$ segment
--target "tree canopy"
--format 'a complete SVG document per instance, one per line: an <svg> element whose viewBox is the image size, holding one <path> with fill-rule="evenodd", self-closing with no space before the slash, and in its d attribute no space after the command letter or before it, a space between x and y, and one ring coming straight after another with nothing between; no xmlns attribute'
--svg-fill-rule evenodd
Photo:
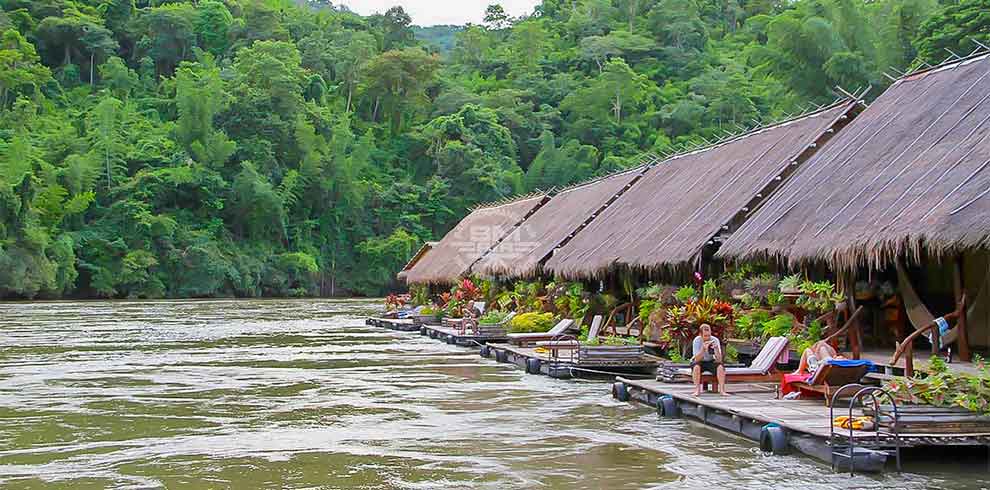
<svg viewBox="0 0 990 490"><path fill-rule="evenodd" d="M416 28L401 6L365 18L326 1L254 0L147 1L143 0L0 0L0 297L172 297L379 294L394 286L394 274L423 241L439 239L474 205L528 191L567 185L634 165L643 153L720 137L730 131L835 99L834 85L850 89L888 84L882 70L943 61L951 51L963 55L990 41L989 0L799 0L543 0L530 15L514 18L495 2L485 10L483 25Z"/></svg>

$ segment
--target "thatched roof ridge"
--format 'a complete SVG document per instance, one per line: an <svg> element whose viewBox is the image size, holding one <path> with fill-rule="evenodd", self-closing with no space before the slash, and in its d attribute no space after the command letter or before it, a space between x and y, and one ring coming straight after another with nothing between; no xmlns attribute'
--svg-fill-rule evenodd
<svg viewBox="0 0 990 490"><path fill-rule="evenodd" d="M397 279L404 280L409 270L417 264L432 248L436 246L438 242L434 241L426 241L409 260L403 268L397 275Z"/></svg>
<svg viewBox="0 0 990 490"><path fill-rule="evenodd" d="M455 282L466 273L471 265L515 228L528 216L547 201L548 197L541 192L499 204L476 208L464 218L409 270L405 271L404 277L408 283L450 284Z"/></svg>
<svg viewBox="0 0 990 490"><path fill-rule="evenodd" d="M738 259L761 258L785 258L792 263L822 261L843 269L859 265L880 266L901 255L918 258L924 250L938 256L990 245L990 63L990 55L984 54L911 74L897 81L828 145L805 164L785 186L724 243L718 255Z"/></svg>
<svg viewBox="0 0 990 490"><path fill-rule="evenodd" d="M500 243L483 256L471 269L472 273L510 278L524 278L538 275L543 262L555 249L565 243L620 195L634 184L657 158L653 156L651 160L631 169L622 170L571 186L554 193L550 200L536 211Z"/></svg>
<svg viewBox="0 0 990 490"><path fill-rule="evenodd" d="M560 276L571 278L596 276L616 267L646 270L675 267L697 260L704 249L723 228L733 223L740 211L776 181L786 176L793 162L817 148L817 142L841 120L847 118L857 101L845 100L800 117L749 132L705 148L674 156L650 168L640 180L546 262L546 269Z"/></svg>

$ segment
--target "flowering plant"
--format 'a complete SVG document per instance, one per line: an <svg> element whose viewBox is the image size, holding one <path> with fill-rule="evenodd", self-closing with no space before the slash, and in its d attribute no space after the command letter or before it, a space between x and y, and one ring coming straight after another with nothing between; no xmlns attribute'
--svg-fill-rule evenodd
<svg viewBox="0 0 990 490"><path fill-rule="evenodd" d="M391 294L386 297L385 301L386 311L396 311L400 309L406 305L410 301L410 296L407 294L398 295L394 294Z"/></svg>

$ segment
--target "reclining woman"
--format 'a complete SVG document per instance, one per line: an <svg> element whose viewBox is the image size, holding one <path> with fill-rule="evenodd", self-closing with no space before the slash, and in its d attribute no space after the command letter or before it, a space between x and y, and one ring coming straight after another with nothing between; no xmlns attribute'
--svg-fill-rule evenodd
<svg viewBox="0 0 990 490"><path fill-rule="evenodd" d="M828 361L834 359L845 359L841 354L826 341L820 340L810 347L805 349L800 360L798 368L793 374L796 375L813 375L817 369Z"/></svg>
<svg viewBox="0 0 990 490"><path fill-rule="evenodd" d="M813 378L816 371L826 364L831 360L842 360L846 358L842 355L825 340L820 340L804 350L797 370L792 373L784 374L781 386L781 396L787 399L793 399L800 396L800 392L799 388L795 386L795 383L807 382Z"/></svg>

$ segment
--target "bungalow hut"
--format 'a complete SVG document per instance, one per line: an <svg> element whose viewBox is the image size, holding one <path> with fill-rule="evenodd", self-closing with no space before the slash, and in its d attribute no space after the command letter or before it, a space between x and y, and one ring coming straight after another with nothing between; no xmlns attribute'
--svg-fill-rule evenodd
<svg viewBox="0 0 990 490"><path fill-rule="evenodd" d="M878 274L901 263L901 279L906 265L914 265L914 277L922 277L930 299L942 293L959 301L964 296L970 307L963 309L958 333L958 352L963 359L969 356L969 341L984 346L988 344L987 316L971 309L986 303L987 251L990 246L990 76L990 55L985 54L912 74L898 80L821 151L812 157L780 190L724 242L717 256L737 260L775 258L795 266L815 263L828 265L850 278L850 274ZM909 317L918 304L911 304L914 288L905 281L899 285ZM956 261L953 273L945 265L949 259ZM948 309L956 303L949 298Z"/></svg>
<svg viewBox="0 0 990 490"><path fill-rule="evenodd" d="M565 278L598 277L617 267L648 272L661 268L696 267L718 242L720 233L738 226L749 210L766 197L858 110L856 101L845 100L831 106L789 121L754 131L717 145L671 158L648 169L642 178L564 246L556 250L546 263L546 269Z"/></svg>
<svg viewBox="0 0 990 490"><path fill-rule="evenodd" d="M453 284L467 273L469 267L519 225L549 199L547 195L540 193L515 200L476 208L462 220L449 232L427 253L410 268L403 273L408 284Z"/></svg>
<svg viewBox="0 0 990 490"><path fill-rule="evenodd" d="M541 207L486 254L470 269L473 273L509 279L537 277L542 271L542 265L556 249L563 245L639 179L649 166L645 164L640 167L574 186L556 193L549 202Z"/></svg>
<svg viewBox="0 0 990 490"><path fill-rule="evenodd" d="M408 273L426 254L435 247L438 242L432 241L426 241L397 275L398 280L405 280Z"/></svg>

